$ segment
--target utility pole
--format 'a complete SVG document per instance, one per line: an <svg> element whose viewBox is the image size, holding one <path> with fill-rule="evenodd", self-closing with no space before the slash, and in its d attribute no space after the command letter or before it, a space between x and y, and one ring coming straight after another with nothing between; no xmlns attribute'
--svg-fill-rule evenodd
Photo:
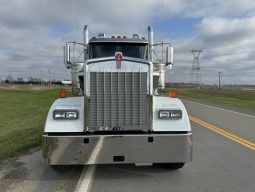
<svg viewBox="0 0 255 192"><path fill-rule="evenodd" d="M48 71L49 75L49 86L51 86L52 85L51 80L51 72L50 67Z"/></svg>
<svg viewBox="0 0 255 192"><path fill-rule="evenodd" d="M218 88L221 89L221 76L222 72L220 70L219 73L219 83Z"/></svg>
<svg viewBox="0 0 255 192"><path fill-rule="evenodd" d="M40 75L41 79L40 77L41 83L41 87L42 85L42 71L40 69Z"/></svg>

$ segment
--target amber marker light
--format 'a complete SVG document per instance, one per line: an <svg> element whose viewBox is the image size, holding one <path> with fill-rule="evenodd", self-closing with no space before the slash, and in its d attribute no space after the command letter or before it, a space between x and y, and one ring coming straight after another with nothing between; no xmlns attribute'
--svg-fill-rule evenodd
<svg viewBox="0 0 255 192"><path fill-rule="evenodd" d="M169 95L170 97L175 98L177 97L177 91L175 90L170 90Z"/></svg>
<svg viewBox="0 0 255 192"><path fill-rule="evenodd" d="M67 91L65 90L60 90L59 95L60 98L66 98L67 96Z"/></svg>

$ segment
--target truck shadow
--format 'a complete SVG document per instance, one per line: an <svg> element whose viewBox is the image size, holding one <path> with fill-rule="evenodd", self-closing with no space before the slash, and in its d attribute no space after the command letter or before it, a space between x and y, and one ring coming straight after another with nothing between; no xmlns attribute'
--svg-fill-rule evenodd
<svg viewBox="0 0 255 192"><path fill-rule="evenodd" d="M117 179L136 178L134 179L153 177L158 174L167 173L167 174L171 174L171 173L175 174L181 170L175 170L169 169L163 166L164 165L143 166L136 166L133 164L123 165L125 164L116 164L114 165L98 165L96 170L96 174L95 178L98 179L104 179L108 180Z"/></svg>

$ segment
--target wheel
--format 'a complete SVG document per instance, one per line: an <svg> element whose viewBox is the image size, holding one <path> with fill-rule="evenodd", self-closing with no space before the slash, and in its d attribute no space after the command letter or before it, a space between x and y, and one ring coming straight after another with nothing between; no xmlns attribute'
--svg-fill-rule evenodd
<svg viewBox="0 0 255 192"><path fill-rule="evenodd" d="M53 165L49 166L52 167L50 168L57 172L65 172L68 168L68 166L64 165Z"/></svg>
<svg viewBox="0 0 255 192"><path fill-rule="evenodd" d="M184 167L185 163L166 163L165 165L167 168L175 170L175 169L179 169Z"/></svg>
<svg viewBox="0 0 255 192"><path fill-rule="evenodd" d="M179 169L183 167L184 167L185 163L158 163L154 165L156 165L166 167L166 168L174 170Z"/></svg>

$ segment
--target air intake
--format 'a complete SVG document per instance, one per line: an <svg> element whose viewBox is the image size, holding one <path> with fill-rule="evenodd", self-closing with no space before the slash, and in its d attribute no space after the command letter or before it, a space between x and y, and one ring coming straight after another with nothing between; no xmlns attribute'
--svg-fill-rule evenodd
<svg viewBox="0 0 255 192"><path fill-rule="evenodd" d="M140 130L144 131L148 130L147 88L147 72L90 72L90 108L89 129L95 131L133 131Z"/></svg>

